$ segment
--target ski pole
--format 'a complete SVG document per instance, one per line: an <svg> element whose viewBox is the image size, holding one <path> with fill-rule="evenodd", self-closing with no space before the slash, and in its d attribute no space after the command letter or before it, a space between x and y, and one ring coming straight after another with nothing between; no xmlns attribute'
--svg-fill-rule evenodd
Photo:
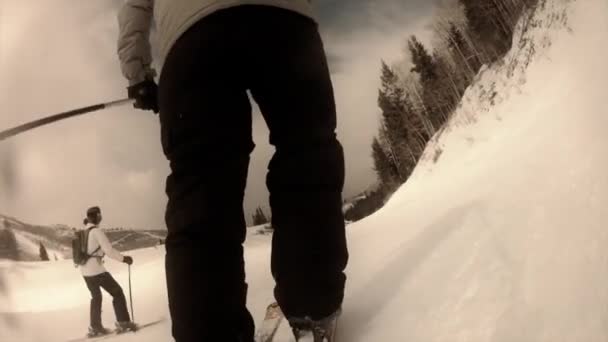
<svg viewBox="0 0 608 342"><path fill-rule="evenodd" d="M0 141L41 126L64 119L108 108L125 104L133 100L128 98L127 98L124 99L93 105L72 110L60 113L39 119L0 132Z"/></svg>
<svg viewBox="0 0 608 342"><path fill-rule="evenodd" d="M131 306L131 321L134 322L135 322L134 312L133 307L132 293L131 286L131 265L128 265L128 270L129 286L130 308Z"/></svg>

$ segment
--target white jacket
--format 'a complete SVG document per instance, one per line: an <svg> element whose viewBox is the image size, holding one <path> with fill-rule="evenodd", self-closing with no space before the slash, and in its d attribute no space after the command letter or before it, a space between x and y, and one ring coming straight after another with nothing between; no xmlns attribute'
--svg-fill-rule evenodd
<svg viewBox="0 0 608 342"><path fill-rule="evenodd" d="M119 27L118 50L122 73L129 81L130 86L156 75L155 71L151 66L152 62L150 40L150 31L153 20L156 24L158 49L161 57L161 66L174 43L187 29L202 18L218 10L241 5L263 5L272 6L294 11L314 19L312 12L311 0L126 0L118 15Z"/></svg>
<svg viewBox="0 0 608 342"><path fill-rule="evenodd" d="M105 255L117 261L122 262L124 257L120 252L113 248L111 243L103 231L99 228L94 228L89 231L88 240L87 254L92 255L84 265L79 266L80 269L83 276L94 276L108 271L103 267L103 258ZM82 229L88 229L95 226L89 223Z"/></svg>

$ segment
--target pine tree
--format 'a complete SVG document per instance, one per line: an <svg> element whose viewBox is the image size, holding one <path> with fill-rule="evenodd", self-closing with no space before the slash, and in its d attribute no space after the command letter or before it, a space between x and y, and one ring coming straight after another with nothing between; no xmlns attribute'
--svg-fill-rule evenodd
<svg viewBox="0 0 608 342"><path fill-rule="evenodd" d="M252 214L253 224L255 226L262 225L268 223L269 221L261 207L258 207L253 215Z"/></svg>
<svg viewBox="0 0 608 342"><path fill-rule="evenodd" d="M407 88L404 106L406 109L406 115L408 119L412 124L413 127L417 127L416 131L418 136L422 137L423 145L437 132L431 120L431 115L429 110L424 103L423 92L422 87L417 80L410 79L405 85Z"/></svg>
<svg viewBox="0 0 608 342"><path fill-rule="evenodd" d="M429 82L435 79L437 75L436 70L436 66L433 61L433 58L423 44L419 42L416 36L411 36L408 42L408 47L410 52L413 65L411 71L418 73L422 84Z"/></svg>
<svg viewBox="0 0 608 342"><path fill-rule="evenodd" d="M464 82L461 76L467 73L462 70L458 70L449 60L451 57L443 55L435 49L433 57L436 62L438 70L438 79L433 83L433 87L429 90L432 94L435 108L442 115L436 118L436 123L442 125L447 119L452 111L453 112L460 101L465 89Z"/></svg>
<svg viewBox="0 0 608 342"><path fill-rule="evenodd" d="M406 157L413 168L417 163L425 148L426 144L429 140L431 136L431 131L428 127L432 127L432 123L417 111L408 93L400 101L400 108L406 128L405 135L406 143L405 147Z"/></svg>
<svg viewBox="0 0 608 342"><path fill-rule="evenodd" d="M486 59L494 61L503 56L511 48L514 30L515 27L524 10L537 4L539 0L459 0L463 6L465 15L467 19L471 37L477 47L487 54Z"/></svg>
<svg viewBox="0 0 608 342"><path fill-rule="evenodd" d="M377 138L374 138L372 144L372 155L374 162L374 169L376 172L378 178L382 184L388 184L395 183L397 179L399 179L398 171L396 166L391 160L387 154Z"/></svg>
<svg viewBox="0 0 608 342"><path fill-rule="evenodd" d="M424 109L424 113L433 126L433 131L439 130L447 119L449 115L445 100L447 95L443 93L444 89L440 75L439 63L428 51L424 46L415 36L412 36L408 42L408 46L414 66L411 71L419 75L421 88L420 100Z"/></svg>
<svg viewBox="0 0 608 342"><path fill-rule="evenodd" d="M44 245L40 242L39 248L39 252L40 258L42 261L49 261L49 257L46 249Z"/></svg>
<svg viewBox="0 0 608 342"><path fill-rule="evenodd" d="M482 63L478 55L473 50L461 31L453 22L449 22L448 43L448 49L456 67L455 70L457 78L462 83L458 83L461 89L466 89L471 83L474 77L481 67Z"/></svg>
<svg viewBox="0 0 608 342"><path fill-rule="evenodd" d="M403 104L403 96L404 92L402 88L398 86L398 79L394 71L382 61L381 80L381 88L378 95L378 105L381 110L383 120L381 124L382 135L386 144L389 156L398 169L398 178L401 184L406 180L412 170L412 166L407 154L407 139L410 133L406 122L405 111Z"/></svg>
<svg viewBox="0 0 608 342"><path fill-rule="evenodd" d="M13 231L9 227L4 229L0 229L0 259L19 260L19 251L17 242Z"/></svg>

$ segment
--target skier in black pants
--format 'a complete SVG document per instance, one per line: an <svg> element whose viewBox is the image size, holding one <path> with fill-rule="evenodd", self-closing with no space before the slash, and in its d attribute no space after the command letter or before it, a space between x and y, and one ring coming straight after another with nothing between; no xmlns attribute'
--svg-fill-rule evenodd
<svg viewBox="0 0 608 342"><path fill-rule="evenodd" d="M304 319L321 323L339 313L343 300L348 256L342 207L342 192L345 172L343 150L336 137L336 111L332 86L323 45L309 0L155 0L128 0L120 11L118 52L123 73L129 81L128 92L136 108L160 112L162 148L172 167L165 186L168 199L165 218L169 233L166 242L166 272L173 336L179 342L200 341L253 342L254 322L246 307L247 287L242 247L246 234L246 225L242 206L250 156L254 146L252 139L252 112L247 90L258 104L270 131L270 142L276 148L267 177L274 232L272 243L272 273L276 282L274 293L281 308L291 323ZM155 18L162 68L158 88L154 79L149 34Z"/></svg>
<svg viewBox="0 0 608 342"><path fill-rule="evenodd" d="M127 307L126 300L122 289L112 276L103 265L103 257L106 255L115 260L132 265L133 259L129 256L123 256L120 252L113 248L110 242L102 230L98 227L102 219L101 211L99 207L92 207L87 210L87 216L84 221L85 226L84 229L88 230L87 253L90 257L84 265L79 266L82 275L91 294L90 313L90 324L88 336L93 337L109 333L110 331L103 326L101 317L102 299L103 299L101 289L103 289L113 297L113 306L117 322L116 327L118 331L136 330L136 325L131 321Z"/></svg>

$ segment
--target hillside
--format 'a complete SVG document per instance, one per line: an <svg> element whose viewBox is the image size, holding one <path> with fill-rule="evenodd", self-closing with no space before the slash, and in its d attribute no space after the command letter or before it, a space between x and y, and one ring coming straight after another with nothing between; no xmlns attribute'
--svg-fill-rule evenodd
<svg viewBox="0 0 608 342"><path fill-rule="evenodd" d="M27 224L15 218L6 216L0 215L0 259L5 258L20 261L40 261L40 243L47 250L50 260L59 260L71 257L71 241L74 229L65 225L43 226ZM158 230L130 230L106 229L106 234L117 250L124 251L155 246L162 242L166 237L166 231Z"/></svg>

